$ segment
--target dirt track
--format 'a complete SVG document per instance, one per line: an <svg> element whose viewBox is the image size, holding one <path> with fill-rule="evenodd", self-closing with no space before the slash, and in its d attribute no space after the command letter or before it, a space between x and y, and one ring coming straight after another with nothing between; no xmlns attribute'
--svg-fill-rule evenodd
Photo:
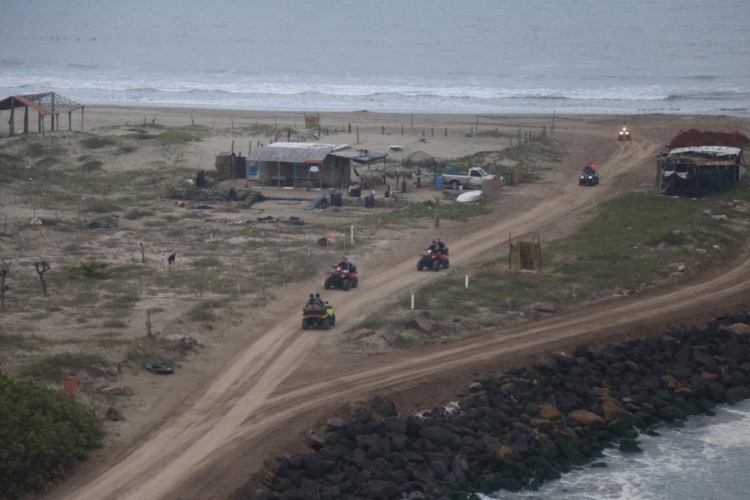
<svg viewBox="0 0 750 500"><path fill-rule="evenodd" d="M301 332L296 314L278 324L237 356L188 409L163 425L115 464L97 472L96 479L78 478L56 492L56 497L74 500L189 498L226 498L248 475L262 467L262 460L287 445L326 408L380 391L385 393L409 389L427 377L462 371L497 358L520 355L561 344L588 339L601 332L693 310L700 301L701 306L726 300L737 300L747 289L746 279L750 271L750 262L743 261L724 274L657 295L583 307L577 314L550 319L420 351L383 356L312 379L282 385L326 337ZM452 236L452 264L457 266L497 249L511 231L515 237L534 233L577 215L610 194L619 176L652 160L657 144L640 141L619 145L613 155L600 166L602 182L599 188L581 189L572 181L532 208L478 231L460 230ZM342 331L353 324L354 313L418 284L435 278L436 274L413 272L413 258L395 267L384 263L362 276L360 289L347 295L347 302L336 305ZM241 470L232 466L242 455Z"/></svg>

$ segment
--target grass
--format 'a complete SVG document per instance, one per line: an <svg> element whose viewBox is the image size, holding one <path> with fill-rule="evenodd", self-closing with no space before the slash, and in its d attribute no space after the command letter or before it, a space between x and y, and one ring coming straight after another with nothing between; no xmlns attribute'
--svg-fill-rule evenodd
<svg viewBox="0 0 750 500"><path fill-rule="evenodd" d="M104 163L98 160L90 160L85 162L80 165L81 170L88 172L92 172L101 170L104 164Z"/></svg>
<svg viewBox="0 0 750 500"><path fill-rule="evenodd" d="M153 215L154 211L151 209L147 210L141 209L133 209L126 213L124 217L129 220L137 220Z"/></svg>
<svg viewBox="0 0 750 500"><path fill-rule="evenodd" d="M102 326L105 328L127 328L128 324L123 320L112 318L104 321Z"/></svg>
<svg viewBox="0 0 750 500"><path fill-rule="evenodd" d="M101 149L121 145L121 138L114 136L90 136L80 141L80 145L85 149Z"/></svg>
<svg viewBox="0 0 750 500"><path fill-rule="evenodd" d="M362 225L385 224L404 224L420 220L434 219L436 210L441 220L451 219L453 215L453 204L436 201L423 201L425 202L413 203L390 211L375 215L370 215L364 218ZM491 209L483 205L473 203L469 204L458 204L457 220L467 221L469 218L490 213Z"/></svg>
<svg viewBox="0 0 750 500"><path fill-rule="evenodd" d="M84 211L90 213L103 214L120 211L122 210L118 200L108 199L91 199L85 200Z"/></svg>
<svg viewBox="0 0 750 500"><path fill-rule="evenodd" d="M61 353L35 360L23 366L20 371L22 376L53 382L60 381L62 370L71 370L75 372L89 372L92 365L96 364L107 365L108 361L102 355L83 352L75 353Z"/></svg>
<svg viewBox="0 0 750 500"><path fill-rule="evenodd" d="M545 246L542 253L544 269L542 273L507 271L507 259L486 261L460 271L451 271L448 275L421 288L417 296L416 309L429 312L441 326L441 335L489 326L497 327L518 317L519 311L530 317L536 316L532 305L549 301L564 305L612 294L613 290L636 290L668 278L676 270L668 264L683 263L691 270L704 269L718 265L738 248L748 233L731 222L732 212L728 207L728 200L750 200L750 189L745 185L716 198L700 200L670 198L643 192L632 193L600 205L594 217L574 234ZM390 306L387 315L385 309L374 312L354 328L404 330L403 316L410 313L410 297L403 296ZM705 209L729 215L731 221L721 222L701 214ZM464 277L467 273L471 276L469 289L465 289ZM511 307L502 304L507 297L512 299Z"/></svg>

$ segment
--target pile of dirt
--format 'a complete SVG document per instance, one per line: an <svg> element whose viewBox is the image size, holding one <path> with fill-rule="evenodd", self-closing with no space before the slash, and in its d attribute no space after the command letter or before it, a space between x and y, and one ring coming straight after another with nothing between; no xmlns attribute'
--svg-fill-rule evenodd
<svg viewBox="0 0 750 500"><path fill-rule="evenodd" d="M722 146L742 148L750 144L750 139L745 135L739 132L729 133L723 132L701 131L697 129L690 129L686 131L682 131L674 137L667 147L671 149L686 147L711 146Z"/></svg>

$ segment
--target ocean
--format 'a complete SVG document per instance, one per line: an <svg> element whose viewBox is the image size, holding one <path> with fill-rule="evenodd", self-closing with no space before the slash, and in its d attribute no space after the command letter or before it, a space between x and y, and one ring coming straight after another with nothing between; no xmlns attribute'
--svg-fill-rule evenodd
<svg viewBox="0 0 750 500"><path fill-rule="evenodd" d="M564 475L562 479L544 484L538 491L515 493L501 492L492 496L484 496L483 500L497 499L506 500L743 500L750 498L750 475L747 470L750 465L750 400L734 406L719 407L714 417L702 416L691 417L683 427L657 427L660 436L640 436L642 454L624 454L616 450L608 450L603 461L609 465L605 468L583 468Z"/></svg>
<svg viewBox="0 0 750 500"><path fill-rule="evenodd" d="M219 0L212 2L192 0L0 0L0 96L54 91L85 104L198 107L232 109L476 113L523 113L632 114L645 113L750 115L750 30L747 23L750 6L748 0L631 0L624 2L593 0L525 0L519 3L500 0L381 0L373 3L355 0Z"/></svg>

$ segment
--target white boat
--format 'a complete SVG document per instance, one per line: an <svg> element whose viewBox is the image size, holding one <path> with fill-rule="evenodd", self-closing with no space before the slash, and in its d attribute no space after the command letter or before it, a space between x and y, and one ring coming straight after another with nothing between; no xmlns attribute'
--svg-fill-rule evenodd
<svg viewBox="0 0 750 500"><path fill-rule="evenodd" d="M481 190L474 190L465 192L457 197L457 201L460 203L466 203L477 202L482 200L482 194L483 194Z"/></svg>

